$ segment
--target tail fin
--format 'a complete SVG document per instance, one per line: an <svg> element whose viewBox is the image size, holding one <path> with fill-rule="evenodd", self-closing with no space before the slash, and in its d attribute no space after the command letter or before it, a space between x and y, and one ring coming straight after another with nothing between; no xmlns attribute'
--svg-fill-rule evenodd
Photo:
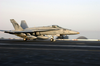
<svg viewBox="0 0 100 66"><path fill-rule="evenodd" d="M14 28L16 29L14 30L21 31L23 30L21 26L19 26L19 25L14 19L10 19L11 23L12 23Z"/></svg>
<svg viewBox="0 0 100 66"><path fill-rule="evenodd" d="M28 28L28 26L25 20L22 20L21 23L21 27L24 29Z"/></svg>

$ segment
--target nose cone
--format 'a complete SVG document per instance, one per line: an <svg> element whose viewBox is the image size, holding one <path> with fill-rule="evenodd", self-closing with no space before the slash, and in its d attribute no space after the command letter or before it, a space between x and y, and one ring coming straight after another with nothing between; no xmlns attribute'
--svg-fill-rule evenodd
<svg viewBox="0 0 100 66"><path fill-rule="evenodd" d="M76 34L81 34L79 32L75 31L69 31L69 34L73 35Z"/></svg>
<svg viewBox="0 0 100 66"><path fill-rule="evenodd" d="M78 31L77 34L80 34Z"/></svg>
<svg viewBox="0 0 100 66"><path fill-rule="evenodd" d="M64 30L63 33L65 35L70 35L81 34L79 32L71 30Z"/></svg>

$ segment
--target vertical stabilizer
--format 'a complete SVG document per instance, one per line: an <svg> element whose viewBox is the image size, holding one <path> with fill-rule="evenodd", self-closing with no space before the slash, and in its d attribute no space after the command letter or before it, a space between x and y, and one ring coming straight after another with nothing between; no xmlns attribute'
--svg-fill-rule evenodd
<svg viewBox="0 0 100 66"><path fill-rule="evenodd" d="M21 26L19 26L19 25L14 19L10 19L11 23L12 23L14 28L15 28L16 31L22 31L23 30Z"/></svg>
<svg viewBox="0 0 100 66"><path fill-rule="evenodd" d="M25 20L22 20L21 23L21 27L24 29L28 28L28 26Z"/></svg>

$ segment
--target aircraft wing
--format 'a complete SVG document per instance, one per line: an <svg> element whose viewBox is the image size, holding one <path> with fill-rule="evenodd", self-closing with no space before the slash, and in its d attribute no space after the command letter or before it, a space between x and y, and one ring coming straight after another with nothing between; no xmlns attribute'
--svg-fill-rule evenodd
<svg viewBox="0 0 100 66"><path fill-rule="evenodd" d="M0 30L2 32L7 31L5 30Z"/></svg>
<svg viewBox="0 0 100 66"><path fill-rule="evenodd" d="M11 30L0 30L2 32L11 32Z"/></svg>
<svg viewBox="0 0 100 66"><path fill-rule="evenodd" d="M8 33L12 33L14 31L8 30L0 30L1 32Z"/></svg>
<svg viewBox="0 0 100 66"><path fill-rule="evenodd" d="M49 31L60 30L58 29L50 29L46 30L28 30L20 31L16 31L8 30L10 31L6 30L0 30L0 31L5 33L14 34L25 33L29 33L40 32L44 32Z"/></svg>

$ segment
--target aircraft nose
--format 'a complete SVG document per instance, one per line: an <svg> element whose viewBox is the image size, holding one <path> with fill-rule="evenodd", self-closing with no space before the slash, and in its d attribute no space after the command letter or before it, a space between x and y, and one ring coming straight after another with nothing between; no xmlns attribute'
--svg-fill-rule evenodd
<svg viewBox="0 0 100 66"><path fill-rule="evenodd" d="M78 31L77 34L80 34Z"/></svg>
<svg viewBox="0 0 100 66"><path fill-rule="evenodd" d="M79 32L75 31L69 31L69 33L74 35L75 34L81 34Z"/></svg>
<svg viewBox="0 0 100 66"><path fill-rule="evenodd" d="M65 30L64 33L65 34L71 35L80 34L79 32L70 30Z"/></svg>

